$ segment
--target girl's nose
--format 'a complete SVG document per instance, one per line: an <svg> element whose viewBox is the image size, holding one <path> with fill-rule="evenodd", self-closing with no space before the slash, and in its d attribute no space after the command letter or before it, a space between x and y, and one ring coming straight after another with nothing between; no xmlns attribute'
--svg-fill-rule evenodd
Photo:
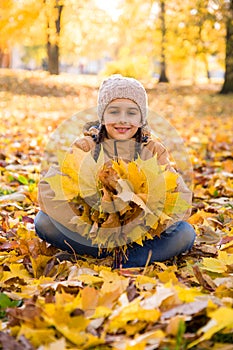
<svg viewBox="0 0 233 350"><path fill-rule="evenodd" d="M121 123L126 123L127 121L126 114L127 113L123 111L119 114L119 119L117 120Z"/></svg>

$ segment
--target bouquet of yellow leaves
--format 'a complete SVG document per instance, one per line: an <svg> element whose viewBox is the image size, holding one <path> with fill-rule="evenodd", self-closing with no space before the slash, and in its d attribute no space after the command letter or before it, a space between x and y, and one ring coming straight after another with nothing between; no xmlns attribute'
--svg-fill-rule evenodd
<svg viewBox="0 0 233 350"><path fill-rule="evenodd" d="M67 200L75 213L71 222L77 225L77 232L89 239L101 249L106 248L108 252L120 248L124 252L130 243L135 242L142 245L145 239L151 239L156 235L160 235L159 227L166 225L175 216L186 212L190 205L181 197L181 193L177 191L177 182L178 174L167 170L165 166L159 166L156 156L144 161L139 157L134 161L127 163L122 160L115 161L111 160L105 163L102 149L97 162L93 159L92 155L75 147L71 153L60 153L58 157L61 173L46 179L55 193L55 200Z"/></svg>

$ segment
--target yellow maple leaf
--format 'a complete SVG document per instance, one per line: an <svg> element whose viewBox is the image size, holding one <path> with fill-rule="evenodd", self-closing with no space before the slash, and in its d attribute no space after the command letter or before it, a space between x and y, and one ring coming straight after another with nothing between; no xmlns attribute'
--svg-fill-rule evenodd
<svg viewBox="0 0 233 350"><path fill-rule="evenodd" d="M183 302L188 303L188 302L192 302L194 301L196 297L201 296L202 294L198 288L191 288L193 287L187 288L182 286L176 285L175 284L174 289L177 291L179 299Z"/></svg>
<svg viewBox="0 0 233 350"><path fill-rule="evenodd" d="M139 245L143 245L143 243L142 241L146 233L146 229L142 226L141 225L137 225L136 227L131 230L130 231L128 234L128 240L131 242L135 242L139 244Z"/></svg>
<svg viewBox="0 0 233 350"><path fill-rule="evenodd" d="M177 180L179 175L177 173L166 170L163 174L164 176L166 187L166 191L174 190L177 186Z"/></svg>
<svg viewBox="0 0 233 350"><path fill-rule="evenodd" d="M60 171L61 173L51 177L45 178L45 181L49 183L51 187L55 194L54 200L69 200L73 198L79 194L78 177L78 173L82 160L86 153L76 147L71 153L65 152L58 152L58 159Z"/></svg>
<svg viewBox="0 0 233 350"><path fill-rule="evenodd" d="M79 276L76 278L86 284L91 285L99 284L99 283L103 282L102 278L100 278L100 277L87 274L83 274Z"/></svg>
<svg viewBox="0 0 233 350"><path fill-rule="evenodd" d="M157 284L157 280L153 277L151 277L144 275L138 275L135 280L135 285L136 285L138 289L143 289L141 290L149 289L148 286L152 289Z"/></svg>
<svg viewBox="0 0 233 350"><path fill-rule="evenodd" d="M141 193L146 193L148 192L147 185L147 181L146 176L142 169L140 167L139 168L135 162L131 162L129 163L128 164L128 180L130 183L133 189L133 190L136 194Z"/></svg>
<svg viewBox="0 0 233 350"><path fill-rule="evenodd" d="M116 172L119 176L119 177L123 179L127 179L127 175L128 171L127 169L127 165L123 160L119 160L117 161L112 161L112 167Z"/></svg>
<svg viewBox="0 0 233 350"><path fill-rule="evenodd" d="M81 303L82 307L81 307L85 312L85 317L89 317L93 315L97 306L99 295L99 290L98 292L95 288L87 286L81 292Z"/></svg>
<svg viewBox="0 0 233 350"><path fill-rule="evenodd" d="M203 267L202 268L209 271L217 273L223 273L227 271L227 267L225 263L222 261L218 259L212 258L203 258L202 263Z"/></svg>
<svg viewBox="0 0 233 350"><path fill-rule="evenodd" d="M59 303L46 303L43 308L43 317L49 326L55 327L59 332L73 343L80 346L80 345L84 344L88 337L88 334L84 331L88 325L90 321L82 315L78 316L71 316L69 310L66 310L67 305L64 306Z"/></svg>
<svg viewBox="0 0 233 350"><path fill-rule="evenodd" d="M202 224L206 218L213 216L213 214L208 212L205 212L205 211L201 209L202 210L197 209L199 210L191 216L188 220L189 223L192 224L198 224L198 223Z"/></svg>
<svg viewBox="0 0 233 350"><path fill-rule="evenodd" d="M233 265L233 254L230 254L225 251L219 251L218 255L218 259L224 263L228 266Z"/></svg>
<svg viewBox="0 0 233 350"><path fill-rule="evenodd" d="M148 213L152 214L151 210L147 207L142 199L138 196L134 192L130 187L129 182L121 179L120 180L119 178L118 183L120 186L120 193L115 197L119 198L125 202L129 202L131 201L135 203L145 211L145 214L149 214Z"/></svg>
<svg viewBox="0 0 233 350"><path fill-rule="evenodd" d="M104 162L103 155L103 151L101 151L97 163L96 163L91 154L91 152L85 152L78 148L73 148L72 153L64 152L59 152L58 157L59 164L61 173L44 179L49 183L51 187L55 194L54 200L70 200L74 198L79 195L84 198L86 197L95 195L97 191L96 182L97 174L99 170L102 166Z"/></svg>
<svg viewBox="0 0 233 350"><path fill-rule="evenodd" d="M36 256L38 257L30 257L34 277L36 278L40 277L40 276L43 272L46 265L51 258L50 256L40 255Z"/></svg>
<svg viewBox="0 0 233 350"><path fill-rule="evenodd" d="M79 192L79 190L78 183L71 178L67 175L56 174L55 176L49 177L44 180L49 183L52 190L54 191L55 195L54 200L69 200L75 197L75 195L78 196Z"/></svg>
<svg viewBox="0 0 233 350"><path fill-rule="evenodd" d="M41 329L34 329L30 327L25 324L22 324L19 331L18 336L23 336L30 340L31 343L37 348L41 346L43 344L49 344L50 342L54 342L56 338L54 329L45 329L47 328Z"/></svg>
<svg viewBox="0 0 233 350"><path fill-rule="evenodd" d="M168 215L174 214L185 213L185 212L190 206L181 196L179 192L173 192L175 193L169 192L167 192L166 195L164 206L164 212Z"/></svg>
<svg viewBox="0 0 233 350"><path fill-rule="evenodd" d="M141 307L139 299L134 299L132 302L127 305L115 316L111 317L109 326L109 330L112 331L116 331L119 329L126 328L127 324L132 321L132 322L136 323L138 321L155 322L159 319L160 315L160 311L156 309L148 309Z"/></svg>
<svg viewBox="0 0 233 350"><path fill-rule="evenodd" d="M79 188L80 194L83 198L95 195L97 192L97 188L98 174L101 168L103 167L104 163L104 153L102 147L97 161L97 163L94 159L91 153L92 152L88 152L84 158L82 159L82 163L78 172L78 178Z"/></svg>
<svg viewBox="0 0 233 350"><path fill-rule="evenodd" d="M161 214L161 210L159 214L158 212L158 210L156 214L148 214L145 219L146 221L146 225L154 229L156 229L158 227L160 214Z"/></svg>
<svg viewBox="0 0 233 350"><path fill-rule="evenodd" d="M108 317L112 312L112 309L103 305L100 305L95 308L94 312L91 317L93 319L97 318L96 319L104 317ZM111 292L110 294L112 294ZM106 298L106 295L105 296Z"/></svg>
<svg viewBox="0 0 233 350"><path fill-rule="evenodd" d="M139 158L134 163L138 164L145 175L146 179L146 185L148 197L147 202L148 207L154 212L155 211L160 207L164 205L163 204L165 199L166 192L166 188L165 179L162 173L162 168L158 165L156 156L152 158L144 161Z"/></svg>
<svg viewBox="0 0 233 350"><path fill-rule="evenodd" d="M87 153L78 148L74 148L71 152L64 152L58 151L58 156L57 154L60 169L63 174L69 175L69 177L75 181L77 181L77 175L83 160Z"/></svg>
<svg viewBox="0 0 233 350"><path fill-rule="evenodd" d="M178 280L174 272L175 271L171 271L167 269L167 270L162 272L158 272L157 274L161 282L166 283L169 281L170 281L174 284L177 284L178 282Z"/></svg>
<svg viewBox="0 0 233 350"><path fill-rule="evenodd" d="M21 279L25 281L30 281L31 279L31 277L29 273L26 269L23 264L19 263L12 263L9 265L10 271L3 271L0 278L1 282L4 282L12 278L14 278L16 277Z"/></svg>
<svg viewBox="0 0 233 350"><path fill-rule="evenodd" d="M136 163L137 162L131 162L127 164L122 160L117 161L119 162L113 161L112 168L116 171L119 176L121 180L127 180L128 185L132 192L136 194L143 193L147 193L148 189L147 188L147 180L145 174Z"/></svg>
<svg viewBox="0 0 233 350"><path fill-rule="evenodd" d="M217 258L203 258L202 263L203 267L202 268L209 271L219 273L223 273L227 271L229 266L233 264L233 254L230 254L224 251L219 251L218 256Z"/></svg>

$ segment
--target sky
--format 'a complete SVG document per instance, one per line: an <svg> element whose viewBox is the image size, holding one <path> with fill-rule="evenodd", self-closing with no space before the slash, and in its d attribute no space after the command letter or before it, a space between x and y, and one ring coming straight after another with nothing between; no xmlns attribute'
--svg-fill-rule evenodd
<svg viewBox="0 0 233 350"><path fill-rule="evenodd" d="M106 11L113 19L117 19L117 18L119 15L119 10L117 10L117 6L119 2L118 0L95 0L97 6Z"/></svg>

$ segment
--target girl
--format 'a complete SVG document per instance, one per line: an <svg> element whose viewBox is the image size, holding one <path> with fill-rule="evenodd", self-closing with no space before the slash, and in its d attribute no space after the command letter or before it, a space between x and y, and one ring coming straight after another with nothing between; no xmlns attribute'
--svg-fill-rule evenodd
<svg viewBox="0 0 233 350"><path fill-rule="evenodd" d="M146 127L147 123L147 93L139 81L119 75L114 75L103 81L98 93L98 114L99 120L97 125L88 125L84 132L84 137L76 140L72 146L91 153L96 162L103 146L105 161L122 159L127 162L134 160L139 156L143 161L157 155L158 164L165 166L170 171L175 172L169 161L167 152L163 145L157 141L152 139ZM41 209L35 219L35 228L38 236L55 246L63 250L75 252L82 255L86 254L96 257L106 257L105 252L98 256L98 246L92 245L91 241L78 234L76 226L70 222L74 214L70 205L67 205L67 201L54 201L54 193L46 180L49 176L53 176L60 171L52 166L45 177L39 184L39 202ZM190 208L182 217L174 219L166 226L160 225L157 229L158 234L152 239L145 240L142 246L134 242L128 247L127 258L122 263L122 267L143 267L147 262L163 261L174 257L191 249L196 236L193 227L184 220L190 215ZM177 189L187 202L191 203L192 194L179 175L177 182Z"/></svg>

